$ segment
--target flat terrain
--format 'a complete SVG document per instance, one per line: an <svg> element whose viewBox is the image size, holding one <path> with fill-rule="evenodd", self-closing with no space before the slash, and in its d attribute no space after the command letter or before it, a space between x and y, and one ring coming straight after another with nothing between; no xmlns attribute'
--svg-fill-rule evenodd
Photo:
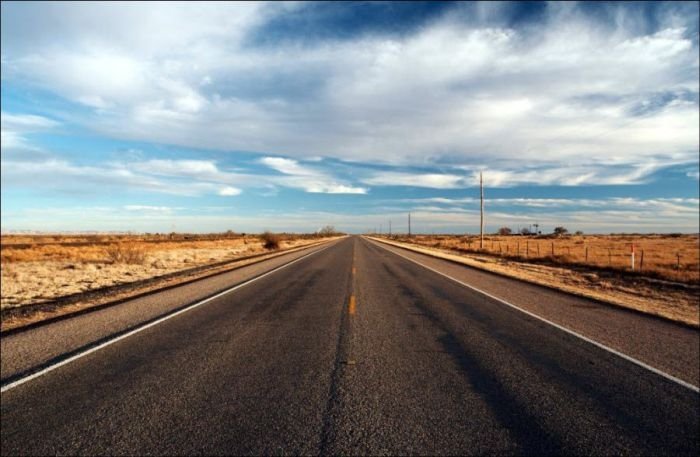
<svg viewBox="0 0 700 457"><path fill-rule="evenodd" d="M621 235L569 235L563 236L541 235L484 236L484 247L480 248L480 237L472 235L417 235L409 237L399 235L398 239L425 246L448 249L466 253L480 253L526 261L591 268L593 270L615 271L628 274L632 268L632 246L635 252L634 275L692 284L700 284L700 234L623 234Z"/></svg>
<svg viewBox="0 0 700 457"><path fill-rule="evenodd" d="M89 236L67 235L43 236L7 235L2 237L2 280L0 305L3 309L50 302L59 298L111 286L130 283L199 266L269 251L260 237L248 235L174 235L93 235ZM311 237L285 235L280 237L280 249L289 248L318 241Z"/></svg>
<svg viewBox="0 0 700 457"><path fill-rule="evenodd" d="M101 311L90 319L88 315L2 338L3 385L72 355L153 318L145 312L178 310L177 298L188 304L244 280L260 279L2 392L2 455L89 454L474 454L697 455L700 450L700 395L694 390L445 277L475 285L547 319L557 314L563 327L576 323L576 331L622 352L631 339L634 358L698 386L698 331L646 316L416 254L406 258L400 249L353 237L244 269L202 284L196 283ZM65 334L74 336L62 349L46 341L63 342ZM264 276L258 276L291 260L295 263Z"/></svg>
<svg viewBox="0 0 700 457"><path fill-rule="evenodd" d="M478 237L417 235L410 237L397 235L390 237L390 241L406 244L456 260L472 266L595 299L698 327L700 323L700 274L698 235L653 235L537 237L513 236L485 237L484 248L480 250ZM635 246L635 271L631 269L631 244Z"/></svg>

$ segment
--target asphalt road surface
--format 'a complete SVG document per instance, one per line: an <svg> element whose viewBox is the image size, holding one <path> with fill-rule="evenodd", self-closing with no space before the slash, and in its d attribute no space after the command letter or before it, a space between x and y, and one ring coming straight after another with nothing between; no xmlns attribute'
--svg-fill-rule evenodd
<svg viewBox="0 0 700 457"><path fill-rule="evenodd" d="M1 455L112 454L507 454L530 455L574 454L699 455L700 395L694 391L407 260L366 239L351 236L238 289L121 340L2 393L1 416Z"/></svg>

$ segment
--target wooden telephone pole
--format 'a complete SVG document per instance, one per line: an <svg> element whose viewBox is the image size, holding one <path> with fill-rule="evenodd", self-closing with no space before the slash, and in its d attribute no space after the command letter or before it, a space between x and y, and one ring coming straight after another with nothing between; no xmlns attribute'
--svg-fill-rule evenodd
<svg viewBox="0 0 700 457"><path fill-rule="evenodd" d="M484 173L480 172L480 207L481 211L480 222L480 249L484 249L484 201L483 178L483 174Z"/></svg>

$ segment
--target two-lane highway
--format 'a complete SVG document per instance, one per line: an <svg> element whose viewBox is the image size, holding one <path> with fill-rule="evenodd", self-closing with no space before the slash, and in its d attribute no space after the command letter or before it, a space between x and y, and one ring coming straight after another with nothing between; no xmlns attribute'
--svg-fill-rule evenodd
<svg viewBox="0 0 700 457"><path fill-rule="evenodd" d="M2 394L2 454L419 454L596 454L697 455L699 451L700 399L698 393L411 262L366 239L353 236L221 297L78 359Z"/></svg>

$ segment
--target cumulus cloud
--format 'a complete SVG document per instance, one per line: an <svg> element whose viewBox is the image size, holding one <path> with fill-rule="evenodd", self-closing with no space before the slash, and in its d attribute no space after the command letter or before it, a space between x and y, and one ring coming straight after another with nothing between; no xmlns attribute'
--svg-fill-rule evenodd
<svg viewBox="0 0 700 457"><path fill-rule="evenodd" d="M406 35L367 34L348 40L322 40L301 45L293 41L281 41L273 47L252 45L247 38L260 26L293 6L264 4L132 5L123 8L56 4L33 12L30 21L24 7L6 7L3 11L3 79L40 87L93 110L84 120L90 127L117 137L181 145L277 154L292 158L313 155L358 161L413 165L447 162L489 165L511 161L550 168L560 174L572 164L591 171L552 181L597 184L619 182L602 174L608 161L636 170L653 160L660 168L669 163L698 162L698 49L689 30L692 20L660 8L654 30L639 26L639 17L623 4L618 7L615 24L604 27L574 6L549 5L540 27L518 28L490 20L494 12L483 6L470 22L450 13ZM446 178L436 178L439 188L459 185ZM347 190L348 185L314 186L316 189ZM103 23L94 17L109 17L104 28L84 24ZM48 20L60 13L62 22ZM633 175L626 182L644 178Z"/></svg>
<svg viewBox="0 0 700 457"><path fill-rule="evenodd" d="M31 114L14 112L22 106L10 99L2 114L2 187L43 193L104 196L119 193L155 193L187 197L253 195L276 195L281 188L328 194L367 194L376 187L417 187L415 195L454 195L450 190L478 186L478 172L483 172L487 188L501 188L500 194L516 195L515 187L641 185L661 178L667 168L674 166L685 180L697 180L699 142L697 4L654 3L651 14L624 2L589 7L571 3L536 4L542 11L533 22L512 20L513 3L464 3L445 6L441 13L396 34L379 21L359 33L334 33L334 27L324 22L324 33L313 33L315 4L281 3L47 3L38 8L30 3L2 2L2 88L48 101ZM626 200L581 198L511 199L489 199L489 223L533 219L592 224L588 219L617 224L663 224L657 216L665 213L673 227L697 227L697 202L666 199ZM109 159L95 150L81 163L81 150L48 150L45 132L69 136L76 131L91 137L138 141L156 146L149 152ZM473 200L436 197L415 203L417 221L423 217L427 227L459 230L474 215ZM363 217L312 212L305 215L362 229L407 203L395 202L378 213ZM136 204L118 208L139 225L139 211L165 219L185 216ZM177 145L192 152L170 157L157 145ZM279 26L290 16L303 19L303 34L298 21L286 28ZM286 214L289 229L302 226L302 219ZM375 194L397 195L405 189L379 189ZM268 215L240 221L244 224L270 220ZM373 206L371 195L358 205Z"/></svg>

